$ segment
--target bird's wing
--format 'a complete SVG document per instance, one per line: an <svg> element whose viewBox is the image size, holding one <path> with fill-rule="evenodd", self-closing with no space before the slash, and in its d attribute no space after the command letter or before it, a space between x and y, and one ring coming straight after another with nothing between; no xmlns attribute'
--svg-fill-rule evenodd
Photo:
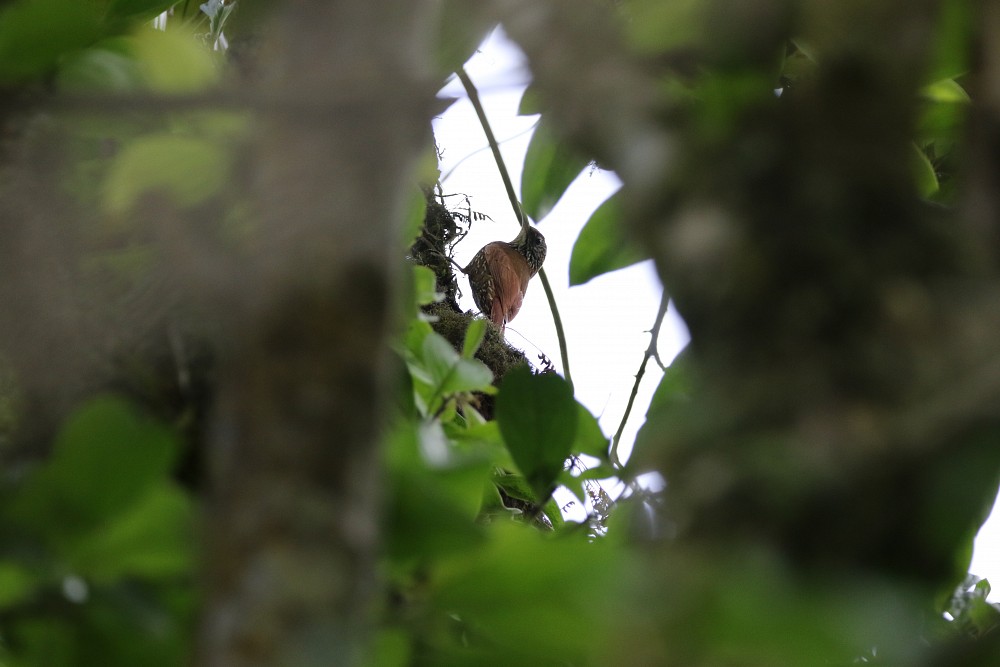
<svg viewBox="0 0 1000 667"><path fill-rule="evenodd" d="M530 271L524 258L506 243L497 243L486 248L486 258L488 267L494 281L495 291L490 317L494 324L501 327L514 318L520 309L529 277Z"/></svg>

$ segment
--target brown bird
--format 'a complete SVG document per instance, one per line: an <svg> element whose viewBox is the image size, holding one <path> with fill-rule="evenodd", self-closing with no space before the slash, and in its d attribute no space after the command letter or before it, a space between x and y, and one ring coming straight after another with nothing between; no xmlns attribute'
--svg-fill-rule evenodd
<svg viewBox="0 0 1000 667"><path fill-rule="evenodd" d="M529 281L539 271L546 257L547 247L543 235L535 228L524 225L517 237L510 242L497 241L489 243L480 249L463 271L468 276L475 304L486 317L503 332L507 323L514 319L520 309Z"/></svg>

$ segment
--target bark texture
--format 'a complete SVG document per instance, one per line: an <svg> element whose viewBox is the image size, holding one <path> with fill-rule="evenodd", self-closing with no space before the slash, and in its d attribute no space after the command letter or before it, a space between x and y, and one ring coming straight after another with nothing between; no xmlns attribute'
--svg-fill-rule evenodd
<svg viewBox="0 0 1000 667"><path fill-rule="evenodd" d="M200 664L208 666L269 665L346 665L358 663L371 619L378 538L379 434L385 423L386 365L402 242L399 222L411 184L409 171L426 138L435 87L420 57L428 52L427 3L405 1L370 4L349 2L288 2L281 8L271 30L275 38L263 49L258 133L251 178L262 216L249 257L237 261L238 282L226 299L232 344L222 362L217 413L210 443L212 498L206 523L208 596L201 636Z"/></svg>

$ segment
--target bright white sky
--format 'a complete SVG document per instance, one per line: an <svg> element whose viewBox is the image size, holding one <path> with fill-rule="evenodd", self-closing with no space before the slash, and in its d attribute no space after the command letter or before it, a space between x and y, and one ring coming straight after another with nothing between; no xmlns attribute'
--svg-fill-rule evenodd
<svg viewBox="0 0 1000 667"><path fill-rule="evenodd" d="M593 279L585 285L568 288L568 267L573 242L593 211L619 187L614 173L586 171L575 180L559 203L539 224L549 246L545 266L563 320L576 397L598 417L604 433L610 437L618 428L649 340L649 332L656 315L662 289L650 261ZM481 246L493 240L512 240L519 229L480 124L460 82L454 79L441 91L441 97L460 98L433 125L442 156L443 192L468 195L472 210L487 214L494 220L475 222L467 238L456 249L456 260L464 267ZM523 54L498 29L465 66L476 85L515 187L519 186L524 157L537 116L517 116L518 103L531 77ZM519 315L507 329L507 340L534 360L541 351L562 371L557 339L543 288L533 279ZM995 583L991 601L1000 603L1000 504L977 536L971 572ZM652 360L647 365L631 416L622 436L620 457L626 460L662 372ZM657 341L661 358L666 365L683 349L689 338L683 322L671 305ZM475 310L467 283L460 277L461 308ZM457 196L447 201L450 207L461 201Z"/></svg>

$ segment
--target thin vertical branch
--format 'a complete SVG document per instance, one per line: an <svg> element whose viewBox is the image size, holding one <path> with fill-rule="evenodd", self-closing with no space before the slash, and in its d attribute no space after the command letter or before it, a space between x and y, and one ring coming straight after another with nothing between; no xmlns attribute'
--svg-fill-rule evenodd
<svg viewBox="0 0 1000 667"><path fill-rule="evenodd" d="M528 219L522 208L518 199L494 134L486 116L477 89L465 69L461 67L455 72L463 84L485 133L491 150L493 154L510 202L516 216L523 230L529 224ZM572 384L572 380L568 355L568 350L563 327L553 292L543 267L538 275L544 289L553 319L559 344L561 358L565 379Z"/></svg>

